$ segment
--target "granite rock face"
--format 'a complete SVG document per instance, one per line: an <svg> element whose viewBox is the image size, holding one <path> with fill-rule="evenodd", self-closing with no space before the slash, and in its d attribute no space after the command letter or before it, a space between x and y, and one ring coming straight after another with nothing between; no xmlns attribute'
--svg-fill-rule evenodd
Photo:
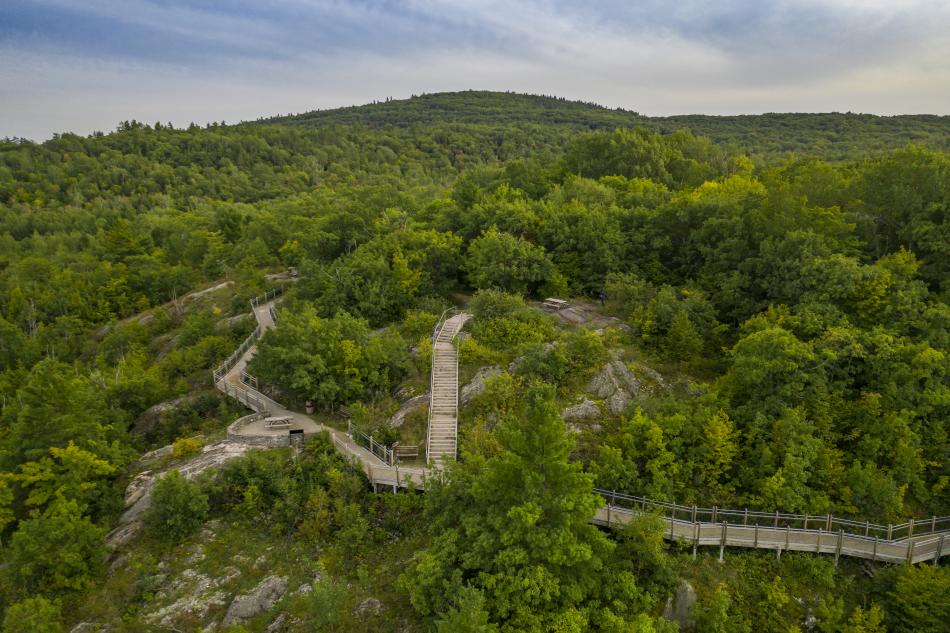
<svg viewBox="0 0 950 633"><path fill-rule="evenodd" d="M146 470L135 476L127 487L125 499L125 509L119 520L118 525L107 535L107 545L114 550L122 547L134 538L140 531L144 513L150 507L152 491L155 484L167 471L158 472ZM243 455L252 448L242 444L221 441L204 446L201 453L170 468L177 470L187 479L192 479L208 469L217 468L228 461Z"/></svg>
<svg viewBox="0 0 950 633"><path fill-rule="evenodd" d="M286 590L288 582L286 578L279 576L273 575L265 578L253 589L248 593L235 597L228 609L222 624L225 627L239 624L269 609L282 597Z"/></svg>
<svg viewBox="0 0 950 633"><path fill-rule="evenodd" d="M587 391L604 401L609 411L614 414L621 414L632 401L640 395L640 381L620 359L609 361L590 382L587 387Z"/></svg>
<svg viewBox="0 0 950 633"><path fill-rule="evenodd" d="M563 409L561 415L565 421L595 418L601 415L600 409L594 401L586 399L584 401L576 405Z"/></svg>

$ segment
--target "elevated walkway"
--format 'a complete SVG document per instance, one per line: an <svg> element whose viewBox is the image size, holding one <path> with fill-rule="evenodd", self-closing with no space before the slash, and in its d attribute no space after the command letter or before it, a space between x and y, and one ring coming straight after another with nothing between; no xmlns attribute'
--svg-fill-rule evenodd
<svg viewBox="0 0 950 633"><path fill-rule="evenodd" d="M638 515L651 514L663 522L665 539L700 546L720 547L720 560L726 547L742 547L777 551L798 551L850 557L893 563L937 562L950 552L950 516L886 526L835 518L830 515L817 516L723 510L682 506L603 490L594 491L606 500L591 519L592 524L620 529ZM231 424L227 436L233 441L272 446L289 446L291 430L303 431L305 435L327 431L337 449L362 470L375 489L424 488L428 477L437 476L446 462L457 458L458 386L458 357L454 339L471 315L460 313L440 320L433 335L432 395L426 455L435 468L403 467L381 458L376 452L357 443L350 434L319 424L305 414L290 410L247 383L246 365L256 350L255 343L263 331L275 326L277 291L251 301L258 326L227 361L213 371L215 387L256 412ZM290 424L281 428L268 427L266 417L289 417Z"/></svg>
<svg viewBox="0 0 950 633"><path fill-rule="evenodd" d="M427 461L440 468L449 460L457 460L458 392L458 355L454 340L466 322L471 316L465 313L459 313L447 318L442 317L436 327L433 336L431 380L431 396L429 410L427 438Z"/></svg>

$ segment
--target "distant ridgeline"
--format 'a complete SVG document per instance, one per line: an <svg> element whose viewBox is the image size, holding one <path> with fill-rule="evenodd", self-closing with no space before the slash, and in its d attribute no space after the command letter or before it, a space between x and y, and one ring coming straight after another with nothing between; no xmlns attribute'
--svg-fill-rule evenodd
<svg viewBox="0 0 950 633"><path fill-rule="evenodd" d="M439 124L455 124L497 127L512 126L554 126L569 130L612 129L622 127L647 127L665 134L684 129L698 136L706 136L715 142L732 144L749 153L770 156L801 153L839 160L855 154L890 150L913 142L937 149L950 150L950 116L922 115L883 116L849 113L776 113L730 116L688 115L649 117L623 108L611 109L595 104L548 96L486 91L466 91L450 93L425 94L401 100L390 100L364 105L317 111L266 119L262 122L317 127L357 125L378 128Z"/></svg>

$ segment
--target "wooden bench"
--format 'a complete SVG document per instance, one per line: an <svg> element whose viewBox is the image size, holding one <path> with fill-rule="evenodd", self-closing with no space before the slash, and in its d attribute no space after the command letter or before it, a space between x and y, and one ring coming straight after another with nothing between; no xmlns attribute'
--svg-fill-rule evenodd
<svg viewBox="0 0 950 633"><path fill-rule="evenodd" d="M543 309L556 312L568 307L569 307L569 303L565 300L558 299L554 298L546 298L543 302L541 307Z"/></svg>
<svg viewBox="0 0 950 633"><path fill-rule="evenodd" d="M416 459L419 455L419 447L415 445L407 445L405 446L395 443L392 448L397 459Z"/></svg>
<svg viewBox="0 0 950 633"><path fill-rule="evenodd" d="M277 416L265 418L265 428L287 428L291 426L293 419L289 416Z"/></svg>

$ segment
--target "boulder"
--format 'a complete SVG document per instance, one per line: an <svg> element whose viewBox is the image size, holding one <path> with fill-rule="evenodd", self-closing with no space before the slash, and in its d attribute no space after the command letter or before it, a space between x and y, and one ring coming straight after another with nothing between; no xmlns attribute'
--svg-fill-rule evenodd
<svg viewBox="0 0 950 633"><path fill-rule="evenodd" d="M239 624L271 608L283 595L286 590L288 582L285 577L273 575L265 578L253 589L248 593L235 597L228 609L222 624L225 627Z"/></svg>
<svg viewBox="0 0 950 633"><path fill-rule="evenodd" d="M616 359L607 363L590 382L586 390L601 399L605 402L609 411L615 414L620 414L625 410L631 401L640 395L640 382L621 360Z"/></svg>
<svg viewBox="0 0 950 633"><path fill-rule="evenodd" d="M488 379L502 373L501 368L496 366L487 366L479 369L473 377L470 382L462 387L460 393L460 404L463 406L467 405L472 399L484 391Z"/></svg>
<svg viewBox="0 0 950 633"><path fill-rule="evenodd" d="M373 597L369 597L362 601L354 610L355 614L361 617L365 617L371 615L377 615L382 609L382 603L377 599Z"/></svg>
<svg viewBox="0 0 950 633"><path fill-rule="evenodd" d="M571 420L597 418L601 415L600 409L595 402L586 398L584 401L576 405L563 409L561 413L562 418L567 421Z"/></svg>

